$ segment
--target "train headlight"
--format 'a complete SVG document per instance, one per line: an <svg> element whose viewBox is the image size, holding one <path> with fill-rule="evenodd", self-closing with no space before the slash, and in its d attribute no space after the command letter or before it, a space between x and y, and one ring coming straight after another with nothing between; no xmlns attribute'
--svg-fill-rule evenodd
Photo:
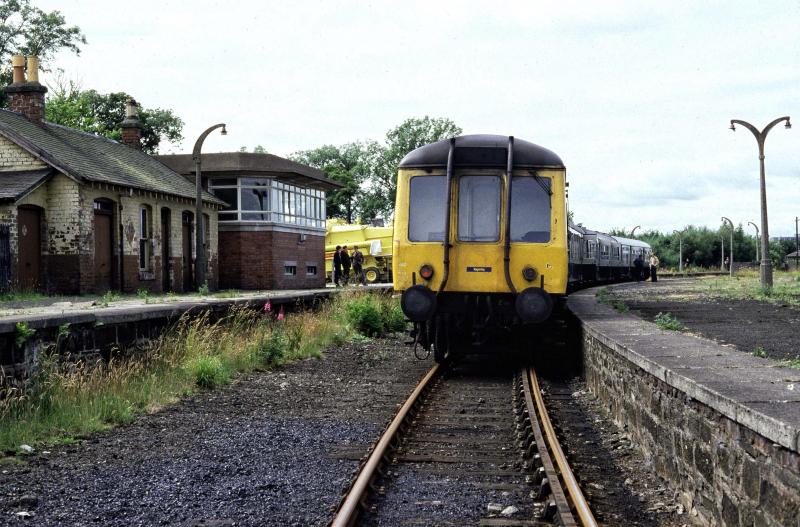
<svg viewBox="0 0 800 527"><path fill-rule="evenodd" d="M434 274L434 270L432 266L428 264L425 264L420 267L419 272L420 277L425 280L430 280Z"/></svg>
<svg viewBox="0 0 800 527"><path fill-rule="evenodd" d="M523 278L528 281L532 282L538 277L538 273L534 267L530 266L526 266L522 271Z"/></svg>
<svg viewBox="0 0 800 527"><path fill-rule="evenodd" d="M403 292L401 296L401 308L405 315L413 322L423 322L431 319L436 311L436 296L433 291L422 285L415 285Z"/></svg>

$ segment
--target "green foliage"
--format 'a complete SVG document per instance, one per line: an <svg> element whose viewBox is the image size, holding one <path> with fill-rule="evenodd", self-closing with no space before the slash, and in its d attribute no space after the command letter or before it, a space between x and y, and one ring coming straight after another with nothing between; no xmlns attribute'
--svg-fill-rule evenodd
<svg viewBox="0 0 800 527"><path fill-rule="evenodd" d="M137 291L137 296L141 299L147 302L148 299L150 294L149 290L145 288L139 288Z"/></svg>
<svg viewBox="0 0 800 527"><path fill-rule="evenodd" d="M57 337L59 339L65 338L69 336L70 332L70 328L71 324L67 322L60 325L59 325Z"/></svg>
<svg viewBox="0 0 800 527"><path fill-rule="evenodd" d="M192 376L199 387L208 389L212 389L229 381L231 374L230 370L223 364L219 357L213 356L200 356L190 362L189 366Z"/></svg>
<svg viewBox="0 0 800 527"><path fill-rule="evenodd" d="M680 322L675 316L670 313L664 313L660 312L655 316L654 321L661 329L678 331L684 328Z"/></svg>
<svg viewBox="0 0 800 527"><path fill-rule="evenodd" d="M119 141L121 140L121 130L120 123L124 120L126 103L133 97L124 92L102 94L94 90L81 90L79 86L71 82L56 87L48 98L46 106L46 119L52 122ZM162 140L176 143L182 140L183 121L170 110L157 108L151 109L139 107L139 119L142 124L142 150L155 155Z"/></svg>
<svg viewBox="0 0 800 527"><path fill-rule="evenodd" d="M108 307L109 303L117 300L120 298L120 294L115 291L109 290L100 298L99 303L101 307Z"/></svg>
<svg viewBox="0 0 800 527"><path fill-rule="evenodd" d="M761 358L765 358L767 357L767 353L766 352L762 346L758 346L752 351L753 356Z"/></svg>
<svg viewBox="0 0 800 527"><path fill-rule="evenodd" d="M18 348L22 348L25 344L36 332L36 330L29 328L25 322L17 322L15 325L15 343Z"/></svg>
<svg viewBox="0 0 800 527"><path fill-rule="evenodd" d="M15 302L34 301L46 298L48 297L41 293L34 291L11 291L0 294L0 302Z"/></svg>
<svg viewBox="0 0 800 527"><path fill-rule="evenodd" d="M255 342L253 351L263 365L269 366L281 363L286 356L290 348L289 342L282 327L277 327L270 332L264 334Z"/></svg>
<svg viewBox="0 0 800 527"><path fill-rule="evenodd" d="M344 219L349 223L353 223L358 219L365 223L379 217L388 218L393 213L395 199L397 170L399 163L407 153L426 144L461 134L462 130L449 119L424 117L408 119L388 132L383 145L375 141L354 142L339 146L327 145L311 150L298 152L292 155L290 159L321 169L332 179L344 184L344 188L328 193L327 204L327 217Z"/></svg>
<svg viewBox="0 0 800 527"><path fill-rule="evenodd" d="M198 287L198 294L202 296L208 296L210 292L208 284L208 282L206 281Z"/></svg>
<svg viewBox="0 0 800 527"><path fill-rule="evenodd" d="M30 0L0 0L0 83L4 86L11 82L10 56L17 54L38 56L41 62L42 68L46 70L49 62L58 51L68 50L80 55L80 46L86 43L86 39L78 26L67 26L64 16L57 10L47 12L31 4ZM0 91L0 107L7 107L7 98L4 91Z"/></svg>
<svg viewBox="0 0 800 527"><path fill-rule="evenodd" d="M365 295L361 297L353 299L346 307L346 312L348 320L357 331L363 335L368 336L379 336L384 331L384 322L381 314L380 307L374 300L371 295Z"/></svg>
<svg viewBox="0 0 800 527"><path fill-rule="evenodd" d="M789 367L795 369L800 369L800 357L796 357L793 359L789 359L783 360L778 362L778 366Z"/></svg>

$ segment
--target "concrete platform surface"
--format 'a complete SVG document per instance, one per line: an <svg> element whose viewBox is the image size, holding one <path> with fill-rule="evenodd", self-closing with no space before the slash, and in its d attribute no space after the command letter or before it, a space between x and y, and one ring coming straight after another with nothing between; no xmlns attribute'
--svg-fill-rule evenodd
<svg viewBox="0 0 800 527"><path fill-rule="evenodd" d="M629 314L622 314L595 300L595 288L578 292L568 298L568 307L583 323L584 331L647 372L690 397L708 406L732 420L758 433L771 441L795 452L800 452L800 370L778 366L776 361L757 358L746 353L697 336L671 331L662 330L656 325Z"/></svg>

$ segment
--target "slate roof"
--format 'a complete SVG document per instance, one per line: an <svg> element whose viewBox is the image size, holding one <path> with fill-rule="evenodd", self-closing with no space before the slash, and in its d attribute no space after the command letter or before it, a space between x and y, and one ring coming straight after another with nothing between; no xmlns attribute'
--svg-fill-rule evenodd
<svg viewBox="0 0 800 527"><path fill-rule="evenodd" d="M51 168L37 170L0 172L0 203L5 202L15 202L38 187L56 172Z"/></svg>
<svg viewBox="0 0 800 527"><path fill-rule="evenodd" d="M7 110L0 110L0 134L25 149L33 153L58 170L80 182L98 182L193 199L196 195L195 185L146 153L104 137L83 132L59 125L47 122L40 126L21 115ZM202 200L220 205L225 203L205 191Z"/></svg>
<svg viewBox="0 0 800 527"><path fill-rule="evenodd" d="M344 187L341 183L328 178L324 171L274 155L243 152L226 152L202 154L202 174L211 176L216 175L248 175L273 176L302 186L329 191ZM195 168L192 155L188 154L154 156L159 160L177 172L185 175L194 174Z"/></svg>

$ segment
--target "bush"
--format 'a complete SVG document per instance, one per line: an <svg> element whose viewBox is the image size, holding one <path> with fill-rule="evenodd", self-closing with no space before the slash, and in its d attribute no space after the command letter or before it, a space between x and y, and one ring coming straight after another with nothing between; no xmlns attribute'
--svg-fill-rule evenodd
<svg viewBox="0 0 800 527"><path fill-rule="evenodd" d="M346 314L348 322L361 334L367 336L378 336L383 333L384 327L384 323L380 308L372 295L366 295L354 298L350 302L346 307Z"/></svg>
<svg viewBox="0 0 800 527"><path fill-rule="evenodd" d="M255 344L255 353L259 361L264 365L274 365L280 363L286 355L289 348L289 344L282 327L279 327L263 334Z"/></svg>
<svg viewBox="0 0 800 527"><path fill-rule="evenodd" d="M383 310L384 326L387 332L399 332L406 329L406 318L397 299L388 298L385 302L382 303Z"/></svg>
<svg viewBox="0 0 800 527"><path fill-rule="evenodd" d="M201 356L190 362L189 366L193 376L197 385L204 388L213 388L228 381L230 377L230 373L219 358L214 356Z"/></svg>
<svg viewBox="0 0 800 527"><path fill-rule="evenodd" d="M654 322L661 328L667 330L673 330L677 331L682 329L683 327L679 320L670 313L664 313L660 312L654 317Z"/></svg>

